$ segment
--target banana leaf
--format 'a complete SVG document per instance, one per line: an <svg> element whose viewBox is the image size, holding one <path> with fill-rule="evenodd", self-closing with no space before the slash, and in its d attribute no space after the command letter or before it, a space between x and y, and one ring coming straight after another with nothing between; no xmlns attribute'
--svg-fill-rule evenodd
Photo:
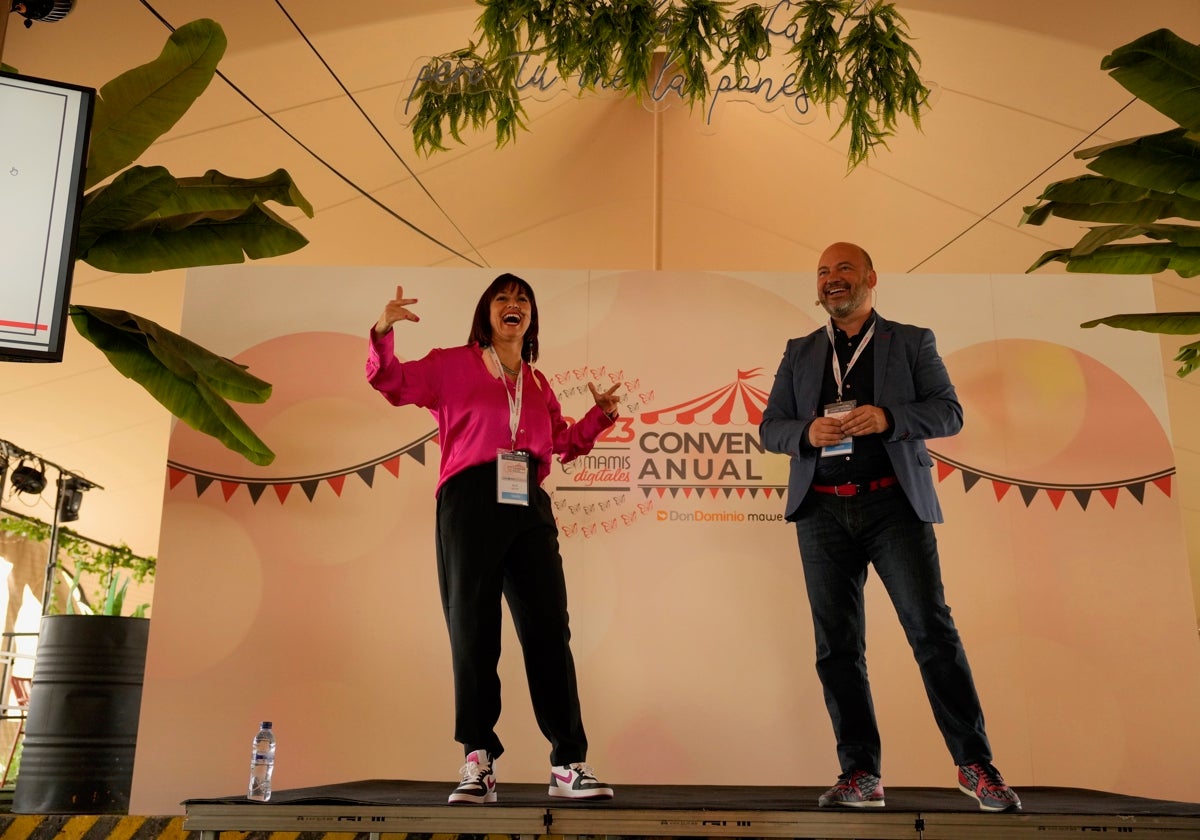
<svg viewBox="0 0 1200 840"><path fill-rule="evenodd" d="M118 371L137 382L174 415L199 432L211 436L257 465L268 465L274 460L274 453L235 412L226 400L261 404L271 395L271 385L247 372L245 367L218 355L149 320L122 310L72 305L70 311L72 322L79 333L103 352Z"/></svg>
<svg viewBox="0 0 1200 840"><path fill-rule="evenodd" d="M1088 168L1104 176L1157 192L1200 199L1200 143L1183 128L1172 131L1130 139L1079 152L1076 156L1082 159L1089 159Z"/></svg>
<svg viewBox="0 0 1200 840"><path fill-rule="evenodd" d="M1200 229L1194 226L1171 224L1136 224L1134 225L1116 225L1095 227L1082 237L1072 250L1072 254L1076 256L1093 252L1100 247L1125 239L1140 237L1170 242L1188 248L1200 248Z"/></svg>
<svg viewBox="0 0 1200 840"><path fill-rule="evenodd" d="M1200 313L1194 312L1120 314L1093 320L1080 324L1084 328L1092 328L1099 325L1105 325L1115 328L1170 335L1194 335L1200 333ZM1176 373L1178 377L1185 377L1200 366L1200 341L1181 346L1173 360L1183 363Z"/></svg>
<svg viewBox="0 0 1200 840"><path fill-rule="evenodd" d="M100 88L95 105L86 176L85 189L89 189L132 163L157 139L175 125L209 84L225 51L227 40L222 28L213 20L199 19L179 27L169 38L158 58L148 63L126 71Z"/></svg>
<svg viewBox="0 0 1200 840"><path fill-rule="evenodd" d="M1159 29L1115 50L1101 61L1101 69L1107 70L1114 79L1138 98L1186 129L1200 132L1200 46L1187 42L1167 29Z"/></svg>
<svg viewBox="0 0 1200 840"><path fill-rule="evenodd" d="M139 273L176 268L233 263L291 253L308 243L295 228L260 203L267 200L298 207L311 217L312 208L283 169L257 179L239 179L211 170L201 177L175 179L165 168L133 166L118 175L113 181L88 193L82 209L80 229L76 248L77 258L103 270L127 273Z"/></svg>
<svg viewBox="0 0 1200 840"><path fill-rule="evenodd" d="M106 233L127 228L154 214L178 188L176 179L163 166L146 167L134 166L122 172L107 185L94 189L86 194L81 210L76 246L76 258L84 258L96 240Z"/></svg>
<svg viewBox="0 0 1200 840"><path fill-rule="evenodd" d="M110 272L139 273L204 265L232 264L295 252L307 244L307 239L288 223L268 208L256 204L244 211L218 211L152 219L123 230L110 231L99 236L80 258L97 269Z"/></svg>
<svg viewBox="0 0 1200 840"><path fill-rule="evenodd" d="M1065 263L1068 271L1074 273L1097 273L1139 275L1153 274L1170 269L1185 278L1200 275L1200 248L1188 248L1169 243L1132 243L1121 245L1113 245L1097 248L1087 253L1078 253L1073 249L1058 249L1045 252L1026 272L1032 271L1054 261Z"/></svg>
<svg viewBox="0 0 1200 840"><path fill-rule="evenodd" d="M312 206L300 192L286 169L278 169L268 175L250 179L228 176L216 170L208 170L204 176L177 178L178 188L169 201L159 208L158 215L169 216L195 212L249 208L252 204L270 201L280 204L299 208L311 219L314 214Z"/></svg>
<svg viewBox="0 0 1200 840"><path fill-rule="evenodd" d="M1115 315L1089 321L1081 324L1082 328L1093 328L1100 325L1129 330L1176 335L1191 335L1200 334L1200 313L1192 312L1175 312L1171 313L1148 313Z"/></svg>
<svg viewBox="0 0 1200 840"><path fill-rule="evenodd" d="M1200 220L1200 201L1183 196L1160 192L1107 177L1091 175L1082 175L1049 184L1039 197L1043 202L1025 208L1021 223L1041 224L1051 216L1076 220L1115 223L1149 223L1160 219L1173 217Z"/></svg>

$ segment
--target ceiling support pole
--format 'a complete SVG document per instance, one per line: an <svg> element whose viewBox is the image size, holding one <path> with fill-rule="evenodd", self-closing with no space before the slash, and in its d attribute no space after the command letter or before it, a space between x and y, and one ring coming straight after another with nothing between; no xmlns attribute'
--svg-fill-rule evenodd
<svg viewBox="0 0 1200 840"><path fill-rule="evenodd" d="M652 270L659 272L662 268L663 194L663 103L657 103L652 112L652 163L651 232L652 239L651 252ZM660 78L666 54L662 51L656 51L653 56L650 74L651 79Z"/></svg>

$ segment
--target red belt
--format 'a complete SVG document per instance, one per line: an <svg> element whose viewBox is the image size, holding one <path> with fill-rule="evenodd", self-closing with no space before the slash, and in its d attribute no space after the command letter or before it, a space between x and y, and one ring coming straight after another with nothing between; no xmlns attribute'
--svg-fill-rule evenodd
<svg viewBox="0 0 1200 840"><path fill-rule="evenodd" d="M818 493L848 497L892 486L898 483L898 479L894 476L889 476L862 484L822 485L812 485L811 490Z"/></svg>

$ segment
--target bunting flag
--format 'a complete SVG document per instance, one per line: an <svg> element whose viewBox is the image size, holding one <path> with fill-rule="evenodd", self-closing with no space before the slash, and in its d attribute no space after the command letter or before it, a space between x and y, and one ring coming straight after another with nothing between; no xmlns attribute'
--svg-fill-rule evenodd
<svg viewBox="0 0 1200 840"><path fill-rule="evenodd" d="M938 482L943 482L956 472L961 474L964 492L969 492L980 482L990 483L997 502L1001 501L1012 488L1016 487L1025 506L1029 507L1039 493L1044 494L1055 510L1059 510L1065 498L1069 495L1085 511L1095 495L1099 495L1114 510L1123 489L1139 504L1143 504L1147 485L1153 485L1169 498L1172 490L1172 477L1176 471L1172 466L1154 473L1114 481L1084 484L1047 483L1002 476L974 468L931 451Z"/></svg>
<svg viewBox="0 0 1200 840"><path fill-rule="evenodd" d="M669 494L672 499L681 496L686 499L722 498L744 498L748 495L752 499L762 494L763 498L782 497L786 490L786 486L740 485L683 485L639 484L644 497L650 497L653 492L660 499Z"/></svg>
<svg viewBox="0 0 1200 840"><path fill-rule="evenodd" d="M235 496L240 488L245 488L253 504L257 504L268 488L272 490L275 498L281 505L285 502L297 486L309 502L313 501L319 489L325 485L340 499L348 476L355 475L370 488L374 486L376 471L381 467L394 477L399 477L402 456L407 456L423 466L427 464L426 447L429 442L438 443L436 430L414 441L374 459L331 471L306 475L265 478L221 474L169 460L167 474L168 488L173 491L191 477L197 498L202 496L209 487L215 484L226 502Z"/></svg>

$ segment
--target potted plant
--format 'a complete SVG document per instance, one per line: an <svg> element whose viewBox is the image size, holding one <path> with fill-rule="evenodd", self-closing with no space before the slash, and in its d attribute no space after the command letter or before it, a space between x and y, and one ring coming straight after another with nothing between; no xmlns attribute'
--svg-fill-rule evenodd
<svg viewBox="0 0 1200 840"><path fill-rule="evenodd" d="M153 580L156 558L137 556L125 546L100 546L65 528L56 532L61 574L67 584L63 603L55 602L40 623L37 654L13 807L16 813L127 813L149 628L148 605L140 602L125 614L130 583ZM0 516L0 529L49 550L51 526L38 520ZM91 599L86 596L84 581L94 581L98 588Z"/></svg>

